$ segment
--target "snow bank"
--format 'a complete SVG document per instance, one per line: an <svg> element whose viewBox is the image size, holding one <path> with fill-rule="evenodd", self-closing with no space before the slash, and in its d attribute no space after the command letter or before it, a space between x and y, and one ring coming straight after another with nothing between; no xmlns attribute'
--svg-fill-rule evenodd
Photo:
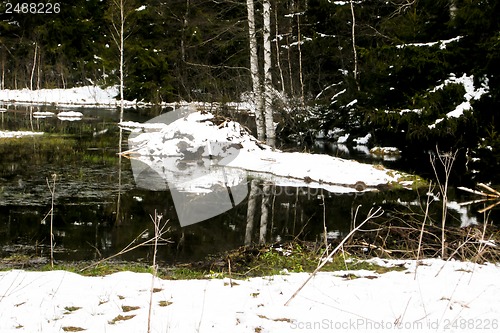
<svg viewBox="0 0 500 333"><path fill-rule="evenodd" d="M246 178L242 170L255 177L272 181L277 185L320 187L335 192L348 192L364 190L375 190L377 186L399 181L398 173L381 167L321 154L292 153L275 150L260 142L251 135L239 124L233 121L226 121L217 125L214 117L211 113L188 112L188 114L166 125L157 123L153 120L142 128L133 132L129 139L129 150L123 153L148 166L166 182L180 184L183 190L195 191L193 186L198 186L198 192L210 191L216 184L224 186L230 183L232 187ZM142 167L133 173L145 173ZM131 124L121 124L125 127Z"/></svg>
<svg viewBox="0 0 500 333"><path fill-rule="evenodd" d="M3 138L18 138L26 136L33 136L45 134L42 132L22 131L0 131L0 139Z"/></svg>
<svg viewBox="0 0 500 333"><path fill-rule="evenodd" d="M32 90L28 89L16 90L0 90L0 101L7 102L15 102L39 104L70 105L77 105L88 106L92 105L107 106L116 106L120 103L115 98L118 94L118 86L109 87L104 89L96 86L83 86L85 87L80 87L65 89L48 89ZM126 101L126 105L135 105L135 102Z"/></svg>
<svg viewBox="0 0 500 333"><path fill-rule="evenodd" d="M381 274L371 271L354 271L322 272L315 276L288 305L283 305L307 278L307 272L234 281L232 286L229 280L154 280L152 299L151 326L152 332L235 332L330 332L334 331L383 332L394 330L401 332L493 332L498 331L500 312L500 285L497 283L500 267L492 264L480 265L463 262L445 262L441 260L423 260L418 267L416 261L385 261L374 259L377 263L387 266L401 265L405 270ZM59 332L70 329L83 329L87 332L145 332L148 324L148 314L152 276L144 273L122 272L103 277L85 277L64 271L34 272L11 270L0 273L0 332Z"/></svg>

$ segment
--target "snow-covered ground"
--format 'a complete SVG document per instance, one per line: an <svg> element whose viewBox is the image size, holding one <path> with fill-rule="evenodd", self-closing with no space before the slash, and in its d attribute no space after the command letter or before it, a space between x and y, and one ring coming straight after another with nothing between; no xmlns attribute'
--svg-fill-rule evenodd
<svg viewBox="0 0 500 333"><path fill-rule="evenodd" d="M147 332L151 291L153 287L151 319L151 332L228 332L355 332L498 332L500 323L500 285L498 281L500 267L490 264L482 265L455 261L425 260L416 268L416 261L388 261L376 260L385 265L405 264L406 270L379 274L373 271L352 271L320 272L307 284L289 304L285 304L308 277L308 273L298 273L231 281L227 279L185 280L152 280L151 274L124 272L102 277L85 277L64 271L34 272L15 270L0 272L0 332L58 332L83 329L87 332Z"/></svg>

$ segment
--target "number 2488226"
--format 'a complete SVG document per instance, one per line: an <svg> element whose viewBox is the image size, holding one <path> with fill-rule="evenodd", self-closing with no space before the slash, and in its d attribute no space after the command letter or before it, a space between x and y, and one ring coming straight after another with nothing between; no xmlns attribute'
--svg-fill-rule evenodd
<svg viewBox="0 0 500 333"><path fill-rule="evenodd" d="M43 3L36 3L26 2L14 4L7 2L6 5L5 13L10 13L10 14L14 13L21 14L56 14L60 13L61 9L60 3L49 3L51 2Z"/></svg>

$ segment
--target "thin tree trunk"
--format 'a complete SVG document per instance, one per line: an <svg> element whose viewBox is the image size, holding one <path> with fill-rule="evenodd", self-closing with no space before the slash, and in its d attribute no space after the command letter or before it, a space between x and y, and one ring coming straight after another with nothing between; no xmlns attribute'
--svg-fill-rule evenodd
<svg viewBox="0 0 500 333"><path fill-rule="evenodd" d="M124 6L123 0L120 0L120 122L124 121L123 120L124 104L124 27L125 23Z"/></svg>
<svg viewBox="0 0 500 333"><path fill-rule="evenodd" d="M277 6L277 4L274 12L275 14L275 32L276 60L276 64L280 74L281 91L283 95L285 94L285 90L284 79L283 71L281 66L280 55L280 40L281 36L279 36L278 11Z"/></svg>
<svg viewBox="0 0 500 333"><path fill-rule="evenodd" d="M125 31L126 16L125 13L125 5L124 0L116 0L112 2L118 9L120 13L119 18L119 28L117 24L113 18L112 22L112 26L114 30L112 33L112 37L114 41L118 48L120 55L119 73L120 79L120 85L119 89L120 93L120 122L123 121L124 101L124 53Z"/></svg>
<svg viewBox="0 0 500 333"><path fill-rule="evenodd" d="M182 61L179 67L180 77L180 81L189 100L193 99L191 95L192 90L187 87L188 77L189 77L188 72L186 67L187 61L186 48L187 34L187 30L189 25L189 21L188 19L190 11L190 0L186 0L186 8L184 14L182 18L182 29L180 45L181 51L181 57Z"/></svg>
<svg viewBox="0 0 500 333"><path fill-rule="evenodd" d="M301 103L303 107L304 105L304 87L303 78L302 61L301 44L302 40L301 40L300 19L300 13L297 13L297 33L298 43L297 43L299 58L299 77L301 89Z"/></svg>
<svg viewBox="0 0 500 333"><path fill-rule="evenodd" d="M255 114L257 130L257 136L259 140L265 140L265 125L262 110L263 112L263 106L261 90L261 84L259 74L258 56L255 23L255 19L254 0L247 0L247 4L249 35L250 61L250 68L252 83L252 95L255 106Z"/></svg>
<svg viewBox="0 0 500 333"><path fill-rule="evenodd" d="M33 90L33 84L35 72L36 67L37 53L38 46L36 42L35 41L34 56L33 61L33 65L31 73L30 84L30 90Z"/></svg>
<svg viewBox="0 0 500 333"><path fill-rule="evenodd" d="M356 26L354 7L353 5L353 1L351 0L350 3L352 18L352 42L354 61L354 79L358 90L359 92L360 88L358 81L358 63L356 47L355 34L355 24Z"/></svg>
<svg viewBox="0 0 500 333"><path fill-rule="evenodd" d="M39 52L38 57L37 75L37 89L39 90L41 87L41 52Z"/></svg>
<svg viewBox="0 0 500 333"><path fill-rule="evenodd" d="M291 96L294 96L293 80L293 76L292 74L293 72L292 67L292 63L291 58L292 60L291 52L290 41L289 36L287 36L286 41L287 46L288 66L289 82L290 90L289 92ZM291 36L291 31L290 34Z"/></svg>
<svg viewBox="0 0 500 333"><path fill-rule="evenodd" d="M0 85L0 89L5 89L5 58L6 57L2 56L2 79Z"/></svg>
<svg viewBox="0 0 500 333"><path fill-rule="evenodd" d="M264 48L264 100L265 98L264 107L265 127L267 143L274 147L275 133L273 117L272 98L272 88L273 90L271 67L271 27L271 8L269 0L264 0L263 7L263 20L264 26L263 30Z"/></svg>

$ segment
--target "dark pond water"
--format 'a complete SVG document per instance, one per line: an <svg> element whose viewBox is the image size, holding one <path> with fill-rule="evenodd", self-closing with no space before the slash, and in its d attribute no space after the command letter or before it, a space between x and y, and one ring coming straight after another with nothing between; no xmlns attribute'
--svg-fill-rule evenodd
<svg viewBox="0 0 500 333"><path fill-rule="evenodd" d="M33 118L33 112L49 111L56 113L69 109L57 109L51 106L35 107L10 106L1 116L0 130L27 130L44 131L46 135L16 139L0 139L0 257L7 258L19 256L48 257L50 237L51 187L55 176L54 227L56 260L82 260L97 259L113 255L132 243L136 244L152 237L154 232L151 216L156 212L168 221L169 231L163 236L171 241L160 248L159 255L162 261L172 263L199 260L209 255L259 242L261 205L264 184L257 182L259 188L253 228L247 226L248 198L229 211L203 222L185 227L180 226L171 193L167 191L152 191L136 187L130 160L118 157L120 134L117 124L119 117L117 110L96 108L72 109L83 113L83 118L76 121L61 120L55 116L44 118ZM324 223L330 238L341 237L351 230L354 213L359 205L358 222L364 217L372 206L383 205L387 217L395 210L406 207L418 208L426 199L424 194L406 190L374 193L337 194L317 189L273 186L269 198L270 211L264 236L266 242L277 242L295 238L306 240L320 240L324 234ZM477 206L458 206L457 202L468 200L471 196L451 190L450 223L463 224L482 222L482 215L476 213ZM363 151L319 142L313 149L347 157L354 157L375 163L402 163L393 161L383 161L369 157ZM159 114L150 110L127 110L123 119L142 122ZM125 260L150 260L151 248L141 247L121 256ZM125 148L128 134L124 131L123 142ZM441 208L437 205L433 209L437 213ZM247 185L250 190L250 179Z"/></svg>

